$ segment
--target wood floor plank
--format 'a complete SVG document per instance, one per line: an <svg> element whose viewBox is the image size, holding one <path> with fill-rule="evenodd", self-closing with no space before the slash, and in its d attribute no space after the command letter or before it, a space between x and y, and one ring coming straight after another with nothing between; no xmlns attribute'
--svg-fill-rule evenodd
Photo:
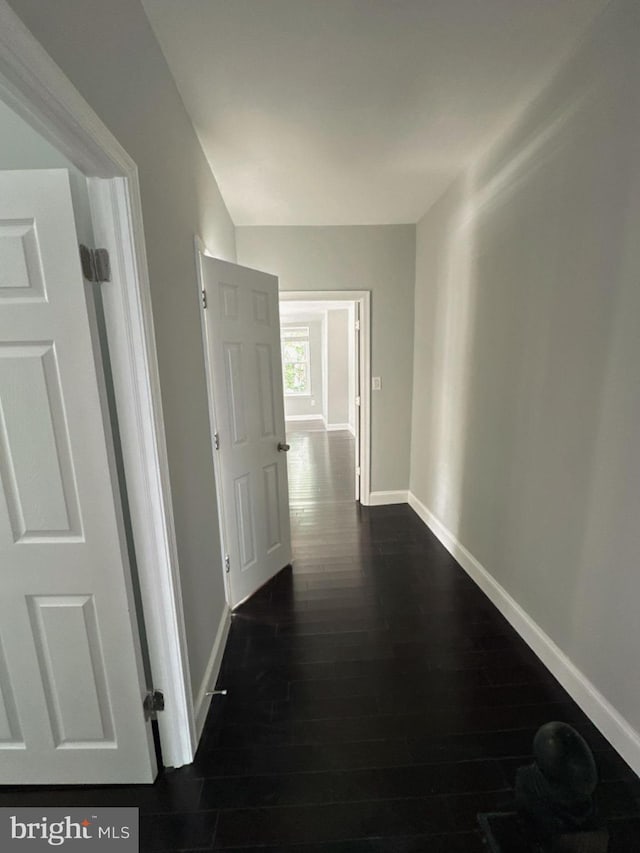
<svg viewBox="0 0 640 853"><path fill-rule="evenodd" d="M539 724L561 718L577 728L594 749L601 776L599 807L611 830L610 853L627 853L640 848L640 781L471 580L407 505L363 508L353 500L354 442L350 434L300 427L288 431L293 569L282 572L234 614L218 684L229 692L213 701L194 765L164 773L153 787L0 790L0 805L137 805L141 808L142 852L205 850L271 853L476 853L484 849L477 827L477 812L511 807L516 769L531 759L531 742Z"/></svg>

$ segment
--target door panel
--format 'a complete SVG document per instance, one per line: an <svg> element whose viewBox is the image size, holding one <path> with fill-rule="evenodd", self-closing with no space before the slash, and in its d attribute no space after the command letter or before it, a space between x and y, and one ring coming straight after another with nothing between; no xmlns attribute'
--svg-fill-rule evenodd
<svg viewBox="0 0 640 853"><path fill-rule="evenodd" d="M33 219L20 219L16 218L0 223L0 251L2 252L3 264L0 270L0 301L22 302L29 300L43 301L45 297L43 279L40 266L40 258Z"/></svg>
<svg viewBox="0 0 640 853"><path fill-rule="evenodd" d="M270 325L268 296L266 293L259 291L253 291L253 303L254 321L258 324L269 326Z"/></svg>
<svg viewBox="0 0 640 853"><path fill-rule="evenodd" d="M220 283L220 294L222 306L222 315L229 320L238 320L238 287L224 283Z"/></svg>
<svg viewBox="0 0 640 853"><path fill-rule="evenodd" d="M236 496L236 512L238 531L238 540L240 548L240 565L243 572L252 567L256 560L255 533L255 528L252 501L251 474L247 473L235 480Z"/></svg>
<svg viewBox="0 0 640 853"><path fill-rule="evenodd" d="M248 438L247 433L245 407L247 401L244 392L243 348L241 343L237 342L224 343L225 364L226 370L227 400L229 404L228 415L230 423L230 432L233 443L239 445L246 443Z"/></svg>
<svg viewBox="0 0 640 853"><path fill-rule="evenodd" d="M0 464L8 515L15 543L37 542L56 537L67 541L81 539L82 532L67 430L64 418L55 352L52 342L43 344L0 345L0 399L2 403L2 415L0 419L0 445L2 452Z"/></svg>
<svg viewBox="0 0 640 853"><path fill-rule="evenodd" d="M265 499L267 510L267 547L269 552L281 545L281 530L279 506L280 506L280 494L278 469L276 464L272 463L264 468Z"/></svg>
<svg viewBox="0 0 640 853"><path fill-rule="evenodd" d="M20 726L12 688L6 664L3 645L0 640L0 745L1 749L16 748L23 748L24 742Z"/></svg>
<svg viewBox="0 0 640 853"><path fill-rule="evenodd" d="M78 250L68 174L63 170L0 172L0 784L56 784L153 782L156 766L150 727L144 720L142 708L144 684L119 495L103 413Z"/></svg>
<svg viewBox="0 0 640 853"><path fill-rule="evenodd" d="M267 344L257 344L256 349L258 372L259 394L261 421L261 438L271 438L275 436L275 423L273 377L273 363L271 346Z"/></svg>
<svg viewBox="0 0 640 853"><path fill-rule="evenodd" d="M108 692L102 657L93 596L79 595L61 596L29 596L28 601L32 629L52 732L56 748L76 748L91 743L114 747L114 728L108 700Z"/></svg>
<svg viewBox="0 0 640 853"><path fill-rule="evenodd" d="M225 547L230 559L229 595L231 606L237 606L291 560L286 454L278 451L278 443L285 439L280 348L279 309L277 279L270 275L202 256L202 272L209 308L205 309L208 369L212 385L215 428L219 435L219 495Z"/></svg>

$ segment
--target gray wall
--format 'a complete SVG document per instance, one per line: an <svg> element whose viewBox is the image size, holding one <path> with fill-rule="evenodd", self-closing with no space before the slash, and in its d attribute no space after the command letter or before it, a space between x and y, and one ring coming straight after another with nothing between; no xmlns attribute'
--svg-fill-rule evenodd
<svg viewBox="0 0 640 853"><path fill-rule="evenodd" d="M75 167L69 161L7 105L0 99L0 170L10 170L40 168L66 168L76 173Z"/></svg>
<svg viewBox="0 0 640 853"><path fill-rule="evenodd" d="M614 1L577 53L477 168L460 179L418 225L411 489L479 560L631 724L640 729L639 658L640 446L637 435L640 422L640 239L640 106L637 89L640 72L640 3Z"/></svg>
<svg viewBox="0 0 640 853"><path fill-rule="evenodd" d="M85 176L80 173L68 160L9 107L0 100L0 170L9 170L63 168L69 171L72 196L79 241L90 245L93 241L89 200Z"/></svg>
<svg viewBox="0 0 640 853"><path fill-rule="evenodd" d="M370 290L372 295L372 372L382 377L382 391L372 393L372 490L402 490L408 487L413 348L413 311L415 268L415 225L386 226L286 227L240 227L236 229L239 263L279 275L281 290Z"/></svg>
<svg viewBox="0 0 640 853"><path fill-rule="evenodd" d="M224 605L224 597L203 356L200 327L193 240L197 232L214 255L235 261L234 227L140 3L135 0L57 0L49 4L38 0L10 0L11 5L138 164L140 179L169 459L193 691L200 685Z"/></svg>
<svg viewBox="0 0 640 853"><path fill-rule="evenodd" d="M325 418L327 426L348 424L349 418L349 309L329 309L327 313L327 411Z"/></svg>
<svg viewBox="0 0 640 853"><path fill-rule="evenodd" d="M311 396L285 396L284 401L286 418L314 415L322 417L324 413L323 406L323 365L322 350L323 324L318 315L298 315L295 320L281 319L281 328L303 325L309 327L309 347L311 390Z"/></svg>

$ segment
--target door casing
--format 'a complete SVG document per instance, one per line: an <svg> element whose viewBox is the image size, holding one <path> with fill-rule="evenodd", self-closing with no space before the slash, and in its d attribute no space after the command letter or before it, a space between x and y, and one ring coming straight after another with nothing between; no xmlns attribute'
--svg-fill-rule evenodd
<svg viewBox="0 0 640 853"><path fill-rule="evenodd" d="M180 766L194 760L197 741L179 578L178 563L161 400L137 166L86 101L4 0L0 0L0 98L87 176L96 241L111 253L112 285L103 290L104 311L120 425L122 448L144 615L154 685L163 687L167 709L157 717L164 762L168 766Z"/></svg>
<svg viewBox="0 0 640 853"><path fill-rule="evenodd" d="M359 446L360 450L360 502L364 505L370 505L371 483L371 352L370 344L371 314L371 292L366 290L332 291L281 291L279 295L280 301L332 302L356 303L359 307L360 332L358 357L359 361L360 393L361 402Z"/></svg>

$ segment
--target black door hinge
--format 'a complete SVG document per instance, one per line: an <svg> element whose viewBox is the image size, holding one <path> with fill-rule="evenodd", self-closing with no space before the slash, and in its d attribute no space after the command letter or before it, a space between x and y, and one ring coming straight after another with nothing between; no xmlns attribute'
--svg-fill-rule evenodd
<svg viewBox="0 0 640 853"><path fill-rule="evenodd" d="M160 691L149 691L146 695L143 702L143 708L145 720L157 720L157 714L165 709L165 702L163 693Z"/></svg>
<svg viewBox="0 0 640 853"><path fill-rule="evenodd" d="M79 248L83 275L87 281L99 283L111 281L111 275L110 260L108 250L104 249L90 249L82 243Z"/></svg>

